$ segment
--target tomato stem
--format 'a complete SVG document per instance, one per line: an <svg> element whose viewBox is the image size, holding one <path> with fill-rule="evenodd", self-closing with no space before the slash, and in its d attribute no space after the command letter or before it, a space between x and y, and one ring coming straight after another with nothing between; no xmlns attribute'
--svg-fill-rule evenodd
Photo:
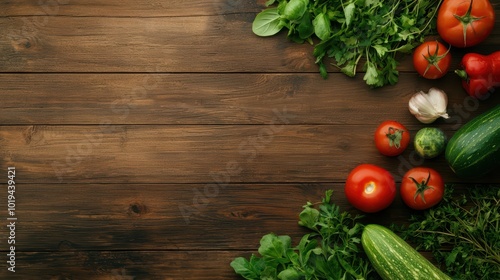
<svg viewBox="0 0 500 280"><path fill-rule="evenodd" d="M439 44L436 40L436 46L434 54L431 54L429 45L427 45L427 49L428 57L423 54L422 55L426 60L428 63L426 68L423 74L423 76L425 76L428 70L433 66L441 73L442 73L442 71L438 65L439 61L448 55L449 52L451 48L451 44L448 49L444 54L440 55L438 55L439 49Z"/></svg>
<svg viewBox="0 0 500 280"><path fill-rule="evenodd" d="M409 177L415 184L417 189L414 196L414 202L418 196L421 196L422 201L426 204L425 197L425 195L424 194L427 189L433 189L433 187L427 185L430 179L430 171L427 179L424 180L420 183L416 181L413 177Z"/></svg>
<svg viewBox="0 0 500 280"><path fill-rule="evenodd" d="M396 129L398 128L389 127L387 132L386 134L386 138L387 136L389 140L389 144L391 147L394 146L398 149L399 149L401 145L402 135L404 131L405 130Z"/></svg>
<svg viewBox="0 0 500 280"><path fill-rule="evenodd" d="M483 19L485 17L475 17L471 15L472 12L473 0L471 0L467 12L462 16L455 14L454 13L454 17L462 23L463 27L463 31L464 47L468 46L467 45L467 29L470 24L471 27L473 32L475 33L474 25L471 24L475 22L475 21Z"/></svg>

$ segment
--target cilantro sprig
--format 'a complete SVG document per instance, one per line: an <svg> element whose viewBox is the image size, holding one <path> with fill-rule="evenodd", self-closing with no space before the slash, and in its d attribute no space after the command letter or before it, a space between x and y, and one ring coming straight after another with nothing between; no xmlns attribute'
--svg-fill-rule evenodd
<svg viewBox="0 0 500 280"><path fill-rule="evenodd" d="M284 28L288 29L287 38L298 43L308 42L314 46L313 53L321 75L326 79L328 75L325 61L329 59L333 65L339 68L342 73L352 77L356 75L357 70L361 68L365 73L363 78L367 85L374 87L396 84L399 78L397 53L408 53L416 46L424 41L426 36L435 34L436 13L442 0L269 0L265 3L269 7L257 15L253 23L252 29L255 34L261 36L271 36L276 34Z"/></svg>
<svg viewBox="0 0 500 280"><path fill-rule="evenodd" d="M249 280L272 279L292 280L299 279L343 279L347 280L362 279L380 279L374 270L363 251L360 243L363 226L357 221L363 217L359 215L353 216L347 212L341 212L338 206L331 202L332 191L328 190L321 202L316 205L309 202L305 205L303 210L299 215L299 225L308 228L311 232L303 236L297 245L293 247L291 238L286 235L277 235L273 233L262 236L258 250L259 256L253 254L247 259L243 257L237 257L230 263L236 273Z"/></svg>

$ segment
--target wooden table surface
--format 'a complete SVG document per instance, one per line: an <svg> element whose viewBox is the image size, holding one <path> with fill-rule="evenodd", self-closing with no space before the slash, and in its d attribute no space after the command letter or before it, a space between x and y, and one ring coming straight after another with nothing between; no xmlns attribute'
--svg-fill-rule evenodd
<svg viewBox="0 0 500 280"><path fill-rule="evenodd" d="M1 279L240 279L228 265L233 258L255 253L261 236L270 232L290 235L295 241L307 231L297 226L298 214L307 201L319 201L327 189L334 189L334 200L342 209L356 213L344 198L343 187L347 173L359 163L373 163L388 169L397 180L411 167L425 165L439 170L447 181L464 188L475 183L500 183L498 173L473 181L461 180L452 173L442 156L432 160L423 160L416 156L412 146L399 157L390 158L380 155L373 145L372 134L382 120L393 119L404 123L413 134L423 126L407 111L407 103L413 93L435 87L445 90L449 97L450 121L440 120L430 125L444 130L448 137L468 120L500 102L498 93L486 101L479 102L467 97L457 76L450 72L440 80L430 81L419 77L413 70L409 56L400 56L400 79L397 85L372 90L365 85L361 73L353 79L335 72L325 81L318 74L310 45L290 43L284 33L268 38L257 37L250 30L255 14L264 8L264 0L201 0L183 1L131 0L83 1L61 0L39 1L0 1L0 170L3 174L0 216L4 224L0 240ZM15 274L7 270L8 253L7 174L9 166L16 169L15 218ZM382 224L405 223L411 213L398 198L388 209L366 218ZM454 70L465 51L488 53L500 49L500 28L496 28L491 36L480 46L464 50L452 49ZM500 5L495 4L496 12L500 15Z"/></svg>

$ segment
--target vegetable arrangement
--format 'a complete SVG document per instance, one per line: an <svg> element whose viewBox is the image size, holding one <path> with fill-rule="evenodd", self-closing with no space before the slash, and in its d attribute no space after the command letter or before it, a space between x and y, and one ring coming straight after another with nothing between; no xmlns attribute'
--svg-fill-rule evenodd
<svg viewBox="0 0 500 280"><path fill-rule="evenodd" d="M405 205L419 213L411 217L409 227L392 225L393 230L376 224L362 225L362 216L352 216L331 202L332 191L327 191L325 198L317 205L308 202L299 216L299 224L313 232L304 235L294 248L290 237L268 234L261 239L258 256L236 258L231 264L235 272L248 279L438 279L500 279L500 188L471 187L470 200L465 196L458 200L452 200L453 187L446 185L438 171L425 166L413 167L403 176L399 190L389 171L379 166L363 163L352 169L346 179L344 190L345 197L352 206L364 213L376 213L392 205L398 191ZM332 58L343 73L354 77L360 60L364 58L365 82L374 87L395 83L397 79L395 55L396 51L410 51L433 27L433 19L439 5L437 21L439 34L450 46L463 48L479 44L490 34L494 23L494 11L488 0L455 1L451 0L435 1L403 1L356 0L350 1L268 0L267 5L278 3L277 7L269 8L258 14L253 24L254 33L261 36L272 36L287 27L290 40L313 43L313 35L321 40L314 49L321 75L326 78L325 58ZM453 171L460 177L480 177L500 167L500 104L491 110L478 116L461 127L448 142L443 130L433 127L423 127L412 137L415 151L421 158L430 159L445 153L445 159ZM455 71L463 80L463 87L472 98L486 99L494 87L500 87L500 50L488 56L471 53L463 56L461 69ZM418 46L413 53L413 61L416 71L425 79L439 79L448 72L451 60L450 48L438 41L428 41ZM440 118L448 118L446 92L432 87L428 92L418 92L411 97L408 104L409 111L423 124L429 124ZM393 157L405 152L411 140L409 132L403 124L393 120L386 120L377 127L374 134L374 145L383 156ZM446 273L423 257L416 249L430 250L438 262L445 266ZM411 5L426 6L427 16L418 15L420 9ZM420 245L414 249L405 239ZM409 10L415 10L414 18L409 17ZM376 37L386 39L383 44ZM369 37L370 31L377 36ZM376 26L379 30L368 29Z"/></svg>
<svg viewBox="0 0 500 280"><path fill-rule="evenodd" d="M429 79L437 79L443 77L448 71L451 59L449 51L451 47L464 48L475 46L483 42L491 33L495 24L495 12L489 0L466 0L462 1L450 0L444 0L439 7L437 15L437 30L440 38L451 46L447 48L439 41L426 41L416 48L413 54L413 64L416 71L423 77ZM500 87L500 51L486 55L475 53L468 53L461 59L461 68L454 71L462 80L462 86L470 96L484 101L496 87Z"/></svg>
<svg viewBox="0 0 500 280"><path fill-rule="evenodd" d="M341 0L269 0L265 3L269 7L257 15L254 20L252 27L253 32L259 36L271 36L276 34L284 28L288 30L287 37L291 40L299 43L308 42L314 45L313 53L321 75L326 78L328 74L325 59L332 59L335 66L348 76L355 76L361 60L363 62L364 80L369 86L376 87L397 84L398 76L396 55L398 52L409 53L416 46L424 41L425 36L434 33L436 24L435 16L441 0Z"/></svg>
<svg viewBox="0 0 500 280"><path fill-rule="evenodd" d="M294 245L290 236L270 233L261 237L258 255L252 254L249 258L237 257L230 264L236 273L249 280L272 279L294 280L299 279L364 279L368 280L387 279L452 279L496 279L500 278L500 237L498 233L500 229L500 188L496 187L478 186L470 188L471 195L453 199L454 186L446 186L446 192L441 203L427 211L412 215L409 225L404 226L392 225L388 228L379 225L362 223L363 216L354 216L344 211L332 202L333 190L328 190L320 203L307 202L299 216L299 225L311 230L302 236L298 244ZM430 250L437 261L443 264L445 273L418 253L418 249ZM446 245L452 246L452 251L444 249ZM410 244L418 244L415 248Z"/></svg>
<svg viewBox="0 0 500 280"><path fill-rule="evenodd" d="M260 256L253 255L248 259L241 257L235 258L230 264L236 273L249 280L272 279L284 279L288 280L303 279L343 279L347 280L362 279L380 279L372 267L361 246L361 241L363 226L358 222L362 216L352 216L346 212L341 212L338 206L332 203L331 198L333 191L326 191L325 197L316 209L312 203L308 202L299 216L299 225L300 225L313 231L304 235L297 246L293 247L290 236L278 236L272 233L262 237L258 251Z"/></svg>

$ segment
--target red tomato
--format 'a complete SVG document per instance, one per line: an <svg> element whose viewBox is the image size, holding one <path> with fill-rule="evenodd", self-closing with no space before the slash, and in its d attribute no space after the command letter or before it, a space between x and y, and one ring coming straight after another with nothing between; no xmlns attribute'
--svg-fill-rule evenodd
<svg viewBox="0 0 500 280"><path fill-rule="evenodd" d="M389 120L382 122L377 128L374 137L376 146L380 153L387 156L395 156L400 154L408 147L410 140L410 135L407 129L400 123L396 121Z"/></svg>
<svg viewBox="0 0 500 280"><path fill-rule="evenodd" d="M489 0L444 0L439 8L437 18L437 30L441 38L453 46L458 47L468 47L476 45L482 42L489 36L495 25L495 12Z"/></svg>
<svg viewBox="0 0 500 280"><path fill-rule="evenodd" d="M423 210L434 206L440 202L444 194L445 185L441 176L436 170L426 167L416 167L409 170L403 177L400 190L402 200L411 208L417 210Z"/></svg>
<svg viewBox="0 0 500 280"><path fill-rule="evenodd" d="M452 58L448 48L440 42L436 41L429 41L423 43L416 48L413 53L413 64L416 71L423 77L429 79L437 79L442 77L448 72Z"/></svg>
<svg viewBox="0 0 500 280"><path fill-rule="evenodd" d="M364 212L369 213L377 212L386 208L392 203L396 195L396 188L393 176L386 170L378 166L370 164L362 164L355 167L349 174L345 186L345 194L349 202L356 208Z"/></svg>

